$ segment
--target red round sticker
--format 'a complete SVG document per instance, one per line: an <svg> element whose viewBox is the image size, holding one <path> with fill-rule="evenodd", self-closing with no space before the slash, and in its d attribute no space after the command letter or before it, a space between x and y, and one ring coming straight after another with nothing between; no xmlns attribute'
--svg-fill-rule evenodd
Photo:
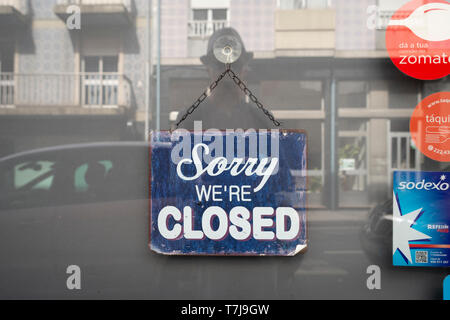
<svg viewBox="0 0 450 320"><path fill-rule="evenodd" d="M414 111L410 121L410 130L412 138L417 148L426 156L437 161L446 162L450 162L450 92L439 92L431 95L427 97L418 105Z"/></svg>
<svg viewBox="0 0 450 320"><path fill-rule="evenodd" d="M390 58L399 70L412 77L423 80L430 80L442 78L450 73L450 2L443 0L414 0L409 2L396 11L390 20L386 32L386 45Z"/></svg>

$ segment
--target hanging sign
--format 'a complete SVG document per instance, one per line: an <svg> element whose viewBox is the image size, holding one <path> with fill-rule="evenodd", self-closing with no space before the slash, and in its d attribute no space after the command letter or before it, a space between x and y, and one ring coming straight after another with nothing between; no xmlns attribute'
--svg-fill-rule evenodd
<svg viewBox="0 0 450 320"><path fill-rule="evenodd" d="M214 130L190 132L181 128L173 132L153 132L151 138L151 218L150 227L151 249L159 253L174 255L190 254L195 255L294 255L307 247L305 202L306 190L306 133L298 131L260 130Z"/></svg>

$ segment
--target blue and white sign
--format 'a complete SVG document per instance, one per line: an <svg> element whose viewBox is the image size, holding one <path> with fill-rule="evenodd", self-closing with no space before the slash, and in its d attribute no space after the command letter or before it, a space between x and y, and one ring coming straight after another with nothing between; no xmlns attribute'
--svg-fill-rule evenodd
<svg viewBox="0 0 450 320"><path fill-rule="evenodd" d="M445 267L450 265L450 235L449 231L450 219L450 176L448 172L425 172L395 171L393 182L394 191L393 198L393 265L398 266L426 266Z"/></svg>
<svg viewBox="0 0 450 320"><path fill-rule="evenodd" d="M199 255L294 255L307 247L305 202L306 192L306 134L302 132L293 132L274 130L212 130L191 132L180 129L173 132L153 132L151 143L151 249L159 253L174 255L188 254Z"/></svg>

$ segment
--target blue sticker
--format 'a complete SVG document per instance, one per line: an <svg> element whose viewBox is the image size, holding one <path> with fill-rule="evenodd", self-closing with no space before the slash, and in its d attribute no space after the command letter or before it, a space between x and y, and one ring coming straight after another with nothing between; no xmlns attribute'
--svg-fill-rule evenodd
<svg viewBox="0 0 450 320"><path fill-rule="evenodd" d="M444 279L443 286L443 299L446 300L450 300L450 275L449 275Z"/></svg>
<svg viewBox="0 0 450 320"><path fill-rule="evenodd" d="M450 235L449 231L450 219L450 180L447 172L423 172L395 171L393 180L393 265L398 266L411 266L444 267L449 265L450 255Z"/></svg>
<svg viewBox="0 0 450 320"><path fill-rule="evenodd" d="M294 255L306 247L306 214L305 210L306 184L306 134L302 132L281 132L277 130L258 130L214 130L190 132L185 130L178 130L174 132L153 132L151 142L151 249L159 253L175 255L185 254L202 255Z"/></svg>

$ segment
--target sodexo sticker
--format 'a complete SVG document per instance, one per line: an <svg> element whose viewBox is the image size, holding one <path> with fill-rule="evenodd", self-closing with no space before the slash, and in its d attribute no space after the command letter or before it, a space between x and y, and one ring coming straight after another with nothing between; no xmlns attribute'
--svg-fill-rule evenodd
<svg viewBox="0 0 450 320"><path fill-rule="evenodd" d="M414 0L409 2L396 11L390 20L386 32L386 44L387 50L391 59L398 69L408 75L417 79L426 80L438 79L444 77L450 73L450 2L443 0Z"/></svg>
<svg viewBox="0 0 450 320"><path fill-rule="evenodd" d="M450 162L450 92L439 92L426 97L415 109L410 120L410 132L414 143L421 152L428 157L434 160L442 162Z"/></svg>
<svg viewBox="0 0 450 320"><path fill-rule="evenodd" d="M212 130L191 132L181 129L171 132L153 132L151 142L151 249L159 253L173 255L187 254L194 255L294 255L307 247L305 202L306 192L306 133L296 131L262 130Z"/></svg>
<svg viewBox="0 0 450 320"><path fill-rule="evenodd" d="M398 266L407 266L448 267L450 263L450 235L449 231L450 221L450 172L427 172L405 171L395 171L393 177L393 265Z"/></svg>

